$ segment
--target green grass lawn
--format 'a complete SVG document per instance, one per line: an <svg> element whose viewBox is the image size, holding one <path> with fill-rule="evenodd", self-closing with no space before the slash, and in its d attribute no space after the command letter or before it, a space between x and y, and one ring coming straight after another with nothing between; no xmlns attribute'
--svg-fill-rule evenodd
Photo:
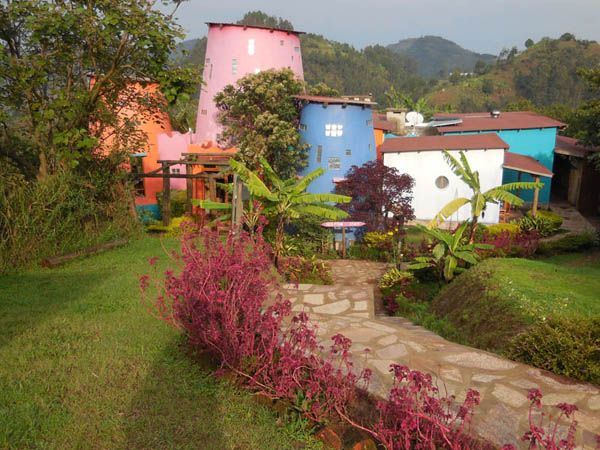
<svg viewBox="0 0 600 450"><path fill-rule="evenodd" d="M164 448L247 449L321 448L302 428L302 423L288 423L284 426L277 426L275 412L254 403L249 395L210 375L210 369L192 361L180 333L151 317L140 302L138 277L148 272L147 258L162 254L159 268L165 269L167 259L157 238L147 237L121 248L85 259L81 259L56 269L38 269L0 278L0 448ZM165 242L168 249L176 248L176 241L170 240Z"/></svg>
<svg viewBox="0 0 600 450"><path fill-rule="evenodd" d="M486 266L494 273L493 277L502 295L517 295L525 302L525 306L530 306L545 314L557 309L575 313L585 316L600 314L600 252L588 253L567 254L536 260L531 260L515 258L486 260Z"/></svg>

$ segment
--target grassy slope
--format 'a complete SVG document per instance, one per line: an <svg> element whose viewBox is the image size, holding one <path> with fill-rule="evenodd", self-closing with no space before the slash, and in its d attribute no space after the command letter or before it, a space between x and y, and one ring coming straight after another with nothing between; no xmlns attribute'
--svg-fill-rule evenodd
<svg viewBox="0 0 600 450"><path fill-rule="evenodd" d="M0 432L0 448L291 448L298 439L307 441L309 448L316 445L302 432L294 431L294 426L278 427L272 412L253 403L247 395L211 377L208 370L186 357L181 335L150 316L140 303L137 278L148 271L147 257L163 254L158 239L146 238L122 248L86 259L82 259L55 270L37 269L0 279ZM170 240L166 246L174 249L175 243ZM166 256L161 259L161 268L165 267Z"/></svg>
<svg viewBox="0 0 600 450"><path fill-rule="evenodd" d="M576 314L588 317L600 313L600 253L563 255L541 260L529 260L514 258L486 260L458 277L454 282L444 288L433 303L432 307L436 314L449 320L459 332L461 342L492 350L501 350L507 342L531 322L539 320L552 311Z"/></svg>

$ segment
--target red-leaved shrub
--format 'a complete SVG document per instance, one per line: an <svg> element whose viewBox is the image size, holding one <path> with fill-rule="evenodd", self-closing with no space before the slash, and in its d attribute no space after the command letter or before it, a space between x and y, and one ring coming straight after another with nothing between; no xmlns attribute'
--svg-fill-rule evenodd
<svg viewBox="0 0 600 450"><path fill-rule="evenodd" d="M361 424L361 418L353 417L349 407L361 388L367 389L372 373L369 369L355 370L350 340L339 334L332 337L333 344L329 348L319 345L315 329L304 312L292 317L290 301L269 294L275 290L269 246L263 241L260 224L253 236L239 230L231 231L224 240L218 232L206 229L192 230L186 224L179 252L171 252L180 269L166 271L162 285L155 277L156 294L150 288L150 276L143 276L140 281L143 301L153 315L186 333L191 344L212 353L227 368L247 380L246 387L271 397L288 400L307 417L317 421L336 415L358 428L369 433L390 449L419 448L470 449L488 446L470 437L469 432L474 407L479 403L478 392L469 389L463 405L454 405L454 396L441 397L430 376L393 364L394 383L387 400L378 402L379 419L373 423ZM531 423L530 442L543 442L550 435L550 442L556 441L556 430L544 436L541 428ZM548 445L542 448L573 448L557 446ZM573 439L569 436L565 441L569 446Z"/></svg>
<svg viewBox="0 0 600 450"><path fill-rule="evenodd" d="M486 229L483 239L479 242L481 243L494 245L494 249L488 250L478 250L483 257L520 257L525 258L531 256L537 249L539 242L539 236L535 231L514 233L507 230L503 231L496 235L491 235Z"/></svg>

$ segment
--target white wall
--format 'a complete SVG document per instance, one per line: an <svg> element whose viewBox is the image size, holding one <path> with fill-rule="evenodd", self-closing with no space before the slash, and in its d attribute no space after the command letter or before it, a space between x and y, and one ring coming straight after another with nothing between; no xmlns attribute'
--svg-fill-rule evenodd
<svg viewBox="0 0 600 450"><path fill-rule="evenodd" d="M448 202L460 197L471 198L472 192L463 181L454 174L444 159L441 151L416 151L412 152L383 153L383 159L384 165L397 168L400 173L407 173L415 180L412 205L415 211L416 220L431 220ZM479 171L482 192L502 184L504 149L470 150L464 152L473 171ZM485 216L479 220L485 223L499 223L499 205L488 203L485 212ZM462 221L470 218L470 204L466 204L448 220L455 221ZM435 181L440 176L444 176L450 181L446 188L440 189L436 186ZM459 161L460 156L459 151L448 152Z"/></svg>

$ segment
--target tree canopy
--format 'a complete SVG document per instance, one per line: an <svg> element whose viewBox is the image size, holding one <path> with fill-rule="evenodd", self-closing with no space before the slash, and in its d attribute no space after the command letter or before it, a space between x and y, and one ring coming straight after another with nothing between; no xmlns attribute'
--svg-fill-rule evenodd
<svg viewBox="0 0 600 450"><path fill-rule="evenodd" d="M215 96L215 102L221 113L218 120L224 127L220 144L228 146L236 145L238 151L237 156L250 170L259 169L261 157L265 159L280 176L293 176L298 168L306 166L306 151L300 140L299 127L299 103L293 96L303 93L304 81L296 79L292 69L284 69L278 70L270 69L254 74L249 74L238 80L235 85L229 85Z"/></svg>
<svg viewBox="0 0 600 450"><path fill-rule="evenodd" d="M169 55L174 50L176 39L184 36L171 15L166 15L153 8L155 1L143 0L110 0L24 1L10 0L0 3L0 80L0 154L25 174L42 178L52 174L60 167L74 167L110 144L116 150L136 150L146 141L136 125L143 120L152 120L160 109L197 86L198 80L191 69L174 69L169 67ZM160 86L164 95L153 89L144 88L154 84Z"/></svg>

